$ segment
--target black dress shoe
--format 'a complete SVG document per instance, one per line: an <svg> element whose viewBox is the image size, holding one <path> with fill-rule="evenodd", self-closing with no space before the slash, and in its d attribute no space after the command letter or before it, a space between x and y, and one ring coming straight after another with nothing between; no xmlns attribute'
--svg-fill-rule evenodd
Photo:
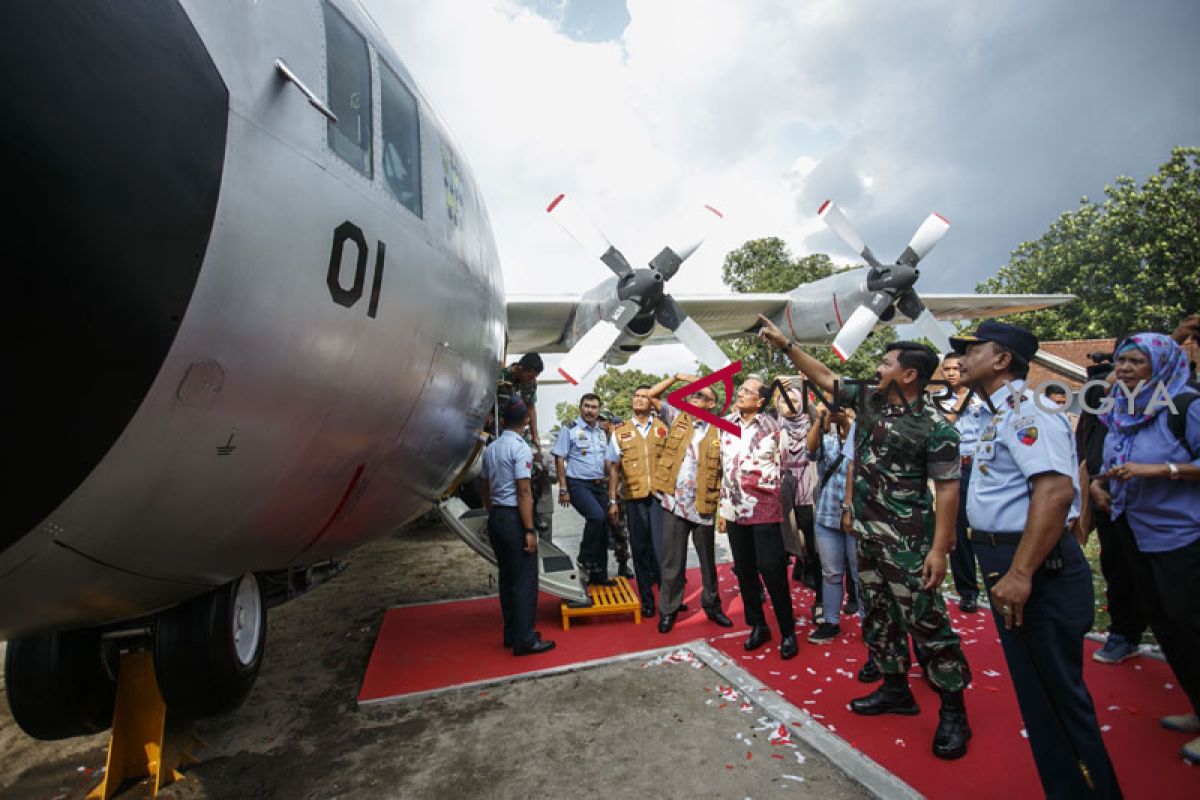
<svg viewBox="0 0 1200 800"><path fill-rule="evenodd" d="M960 758L966 754L968 741L972 734L962 702L962 693L943 694L943 704L939 713L939 722L932 745L932 753L939 758L950 760ZM956 695L957 703L949 699Z"/></svg>
<svg viewBox="0 0 1200 800"><path fill-rule="evenodd" d="M676 610L678 614L679 613L686 612L689 610L687 603L681 603Z"/></svg>
<svg viewBox="0 0 1200 800"><path fill-rule="evenodd" d="M589 608L593 606L593 601L590 595L585 600L572 600L567 602L567 608Z"/></svg>
<svg viewBox="0 0 1200 800"><path fill-rule="evenodd" d="M755 650L771 640L772 636L770 628L764 625L762 626L753 626L747 639L744 644L744 649L747 651Z"/></svg>
<svg viewBox="0 0 1200 800"><path fill-rule="evenodd" d="M653 616L655 612L655 604L653 600L643 601L641 608L641 614L643 618L648 618Z"/></svg>
<svg viewBox="0 0 1200 800"><path fill-rule="evenodd" d="M622 562L619 566L617 572L618 576L628 579L634 578L634 573L627 562Z"/></svg>
<svg viewBox="0 0 1200 800"><path fill-rule="evenodd" d="M660 633L664 634L670 632L674 626L676 614L675 612L661 613L657 628Z"/></svg>
<svg viewBox="0 0 1200 800"><path fill-rule="evenodd" d="M969 596L961 599L959 605L960 611L964 613L976 613L979 609L978 600L976 596Z"/></svg>
<svg viewBox="0 0 1200 800"><path fill-rule="evenodd" d="M859 682L868 683L872 683L882 679L882 673L875 661L869 658L867 662L858 672L857 677Z"/></svg>
<svg viewBox="0 0 1200 800"><path fill-rule="evenodd" d="M920 710L908 686L905 676L888 675L881 686L869 695L852 700L849 705L852 712L862 715L871 716L889 713L904 715L916 715Z"/></svg>
<svg viewBox="0 0 1200 800"><path fill-rule="evenodd" d="M515 647L513 651L515 656L535 655L546 652L555 648L555 642L541 639L537 639L534 643L527 646L519 647Z"/></svg>
<svg viewBox="0 0 1200 800"><path fill-rule="evenodd" d="M795 657L798 653L798 644L795 632L794 631L784 636L781 641L779 652L782 660L788 660Z"/></svg>
<svg viewBox="0 0 1200 800"><path fill-rule="evenodd" d="M720 609L716 609L712 611L706 611L706 615L709 620L721 627L728 628L733 627L733 621Z"/></svg>

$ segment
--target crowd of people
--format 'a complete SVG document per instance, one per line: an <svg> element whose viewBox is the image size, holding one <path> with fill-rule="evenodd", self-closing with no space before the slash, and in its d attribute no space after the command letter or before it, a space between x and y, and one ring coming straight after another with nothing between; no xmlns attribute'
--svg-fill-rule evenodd
<svg viewBox="0 0 1200 800"><path fill-rule="evenodd" d="M1094 378L1075 421L1024 383L1039 340L1021 327L985 320L972 335L951 338L953 352L942 359L923 343L890 343L870 384L847 382L762 317L759 337L785 354L803 381L747 375L726 403L725 425L709 424L720 402L714 387L683 373L634 390L630 420L605 420L599 396L582 395L579 416L559 430L553 449L561 505L574 507L586 522L577 563L589 584L610 584L607 549L614 530L626 531L644 616L658 615L658 631L668 633L686 608L683 592L689 538L700 566L701 609L714 626L733 627L718 594L714 536L728 537L751 652L779 635L779 658L792 659L800 650L790 578L816 589L809 643L818 646L840 636L842 614L859 614L866 652L858 680L881 685L849 705L859 715L920 713L907 679L913 654L941 703L931 750L946 760L965 756L971 734L963 692L973 676L940 590L949 566L962 613L977 613L984 598L993 614L1043 788L1050 797L1121 795L1082 673L1084 641L1095 615L1091 568L1081 548L1097 529L1112 621L1107 641L1093 658L1110 665L1136 656L1144 629L1151 629L1191 706L1160 722L1171 730L1200 735L1200 596L1187 583L1200 578L1200 419L1195 368L1200 316L1191 316L1171 335L1143 331L1127 336L1088 373ZM483 495L500 570L505 642L518 656L552 648L535 633L536 551L528 484L535 453L522 438L535 395L510 390L500 409L506 431L485 451ZM682 409L661 400L665 392L678 383L699 384ZM1200 762L1200 737L1183 744L1183 757ZM949 384L949 400L930 391L936 377ZM536 371L521 383L536 388Z"/></svg>

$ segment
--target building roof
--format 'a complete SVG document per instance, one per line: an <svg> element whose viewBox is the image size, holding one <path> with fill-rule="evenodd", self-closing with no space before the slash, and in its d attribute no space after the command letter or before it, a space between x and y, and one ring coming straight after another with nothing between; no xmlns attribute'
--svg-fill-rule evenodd
<svg viewBox="0 0 1200 800"><path fill-rule="evenodd" d="M1088 358L1088 353L1101 352L1112 352L1116 343L1116 338L1040 342L1040 349L1052 355L1057 356L1085 368L1092 363ZM1059 381L1067 384L1074 390L1082 387L1082 382L1035 362L1031 365L1027 382L1037 385L1049 380Z"/></svg>

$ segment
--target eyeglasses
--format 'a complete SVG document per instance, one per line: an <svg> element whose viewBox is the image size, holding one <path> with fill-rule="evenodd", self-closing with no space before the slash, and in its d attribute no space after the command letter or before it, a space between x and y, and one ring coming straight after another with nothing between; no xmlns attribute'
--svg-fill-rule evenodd
<svg viewBox="0 0 1200 800"><path fill-rule="evenodd" d="M715 396L709 394L701 391L691 393L688 398L694 399L698 399L709 400L715 402L716 400Z"/></svg>

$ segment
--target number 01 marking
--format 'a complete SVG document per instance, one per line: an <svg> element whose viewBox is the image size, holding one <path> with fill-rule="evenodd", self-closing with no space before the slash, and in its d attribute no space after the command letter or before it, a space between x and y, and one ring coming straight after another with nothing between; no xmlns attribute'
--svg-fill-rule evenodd
<svg viewBox="0 0 1200 800"><path fill-rule="evenodd" d="M333 239L327 275L327 283L331 297L335 303L348 308L353 307L362 296L365 285L368 248L365 237L361 229L350 221L345 221L335 229ZM387 247L384 242L378 241L367 316L376 318L379 302ZM341 282L341 276L347 242L353 243L356 253L353 285L346 289Z"/></svg>

